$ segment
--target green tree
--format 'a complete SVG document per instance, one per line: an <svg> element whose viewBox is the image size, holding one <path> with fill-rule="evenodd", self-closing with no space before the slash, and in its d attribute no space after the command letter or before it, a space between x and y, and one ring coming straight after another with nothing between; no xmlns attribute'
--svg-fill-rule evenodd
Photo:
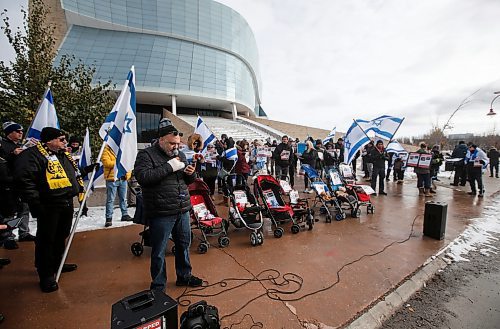
<svg viewBox="0 0 500 329"><path fill-rule="evenodd" d="M110 80L104 83L99 82L95 77L96 70L95 65L87 65L70 54L63 54L54 62L56 56L55 41L52 36L55 29L54 25L44 20L49 10L42 0L30 0L30 13L22 8L23 26L14 30L10 23L7 11L3 11L1 15L3 22L1 29L15 52L15 59L7 64L0 60L0 116L4 119L14 120L26 127L30 124L41 101L48 82L52 81L51 89L54 96L54 103L62 129L73 135L83 137L87 125L92 135L92 149L96 152L101 142L97 133L105 117L112 107L115 99L109 91L113 87Z"/></svg>

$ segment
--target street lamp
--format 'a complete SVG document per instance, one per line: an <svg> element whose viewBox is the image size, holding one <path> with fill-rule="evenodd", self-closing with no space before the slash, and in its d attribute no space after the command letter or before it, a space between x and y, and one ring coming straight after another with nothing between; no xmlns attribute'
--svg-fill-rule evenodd
<svg viewBox="0 0 500 329"><path fill-rule="evenodd" d="M493 109L493 103L496 99L500 97L500 91L497 91L493 93L497 95L498 96L495 96L492 100L490 104L490 108L488 114L487 112L487 116L491 116L496 115L496 113Z"/></svg>

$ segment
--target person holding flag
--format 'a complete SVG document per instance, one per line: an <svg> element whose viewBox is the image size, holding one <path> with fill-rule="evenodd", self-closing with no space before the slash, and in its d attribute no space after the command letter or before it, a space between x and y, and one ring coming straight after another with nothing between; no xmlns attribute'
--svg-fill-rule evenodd
<svg viewBox="0 0 500 329"><path fill-rule="evenodd" d="M74 212L73 205L73 199L83 188L83 182L79 174L78 167L69 153L66 152L66 134L57 128L49 127L44 127L40 134L41 141L34 146L22 152L17 161L14 176L22 195L22 199L28 203L33 217L37 218L37 233L35 247L35 264L39 276L41 292L49 293L58 290L58 285L55 279L55 274L62 259L65 248L65 241L70 232ZM77 264L63 264L62 273L76 270Z"/></svg>
<svg viewBox="0 0 500 329"><path fill-rule="evenodd" d="M150 286L151 290L165 291L166 285L166 269L165 254L168 240L171 235L176 246L175 259L175 265L177 278L176 286L184 286L197 287L202 285L202 280L193 275L189 255L189 248L191 243L190 212L192 207L187 186L195 180L195 167L188 164L185 154L179 150L181 133L172 124L170 120L165 118L160 120L158 132L159 138L157 143L139 152L134 167L134 174L143 190L144 214L149 224L151 235L151 261L150 272L152 281Z"/></svg>

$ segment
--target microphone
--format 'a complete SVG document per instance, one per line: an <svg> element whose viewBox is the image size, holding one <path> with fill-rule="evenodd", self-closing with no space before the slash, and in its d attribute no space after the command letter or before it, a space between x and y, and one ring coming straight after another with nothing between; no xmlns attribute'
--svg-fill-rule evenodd
<svg viewBox="0 0 500 329"><path fill-rule="evenodd" d="M174 151L173 149L173 154L175 157L179 155L179 151L180 150L176 149Z"/></svg>

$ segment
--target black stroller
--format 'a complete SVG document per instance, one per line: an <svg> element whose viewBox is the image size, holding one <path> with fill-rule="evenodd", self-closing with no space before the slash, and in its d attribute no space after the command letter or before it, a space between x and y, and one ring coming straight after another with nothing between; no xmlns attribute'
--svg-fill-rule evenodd
<svg viewBox="0 0 500 329"><path fill-rule="evenodd" d="M225 177L223 187L224 194L230 201L229 217L230 221L235 227L240 228L244 227L252 231L250 235L250 241L252 246L262 245L264 240L262 232L263 220L261 209L254 195L252 194L244 176L237 174L230 174Z"/></svg>

